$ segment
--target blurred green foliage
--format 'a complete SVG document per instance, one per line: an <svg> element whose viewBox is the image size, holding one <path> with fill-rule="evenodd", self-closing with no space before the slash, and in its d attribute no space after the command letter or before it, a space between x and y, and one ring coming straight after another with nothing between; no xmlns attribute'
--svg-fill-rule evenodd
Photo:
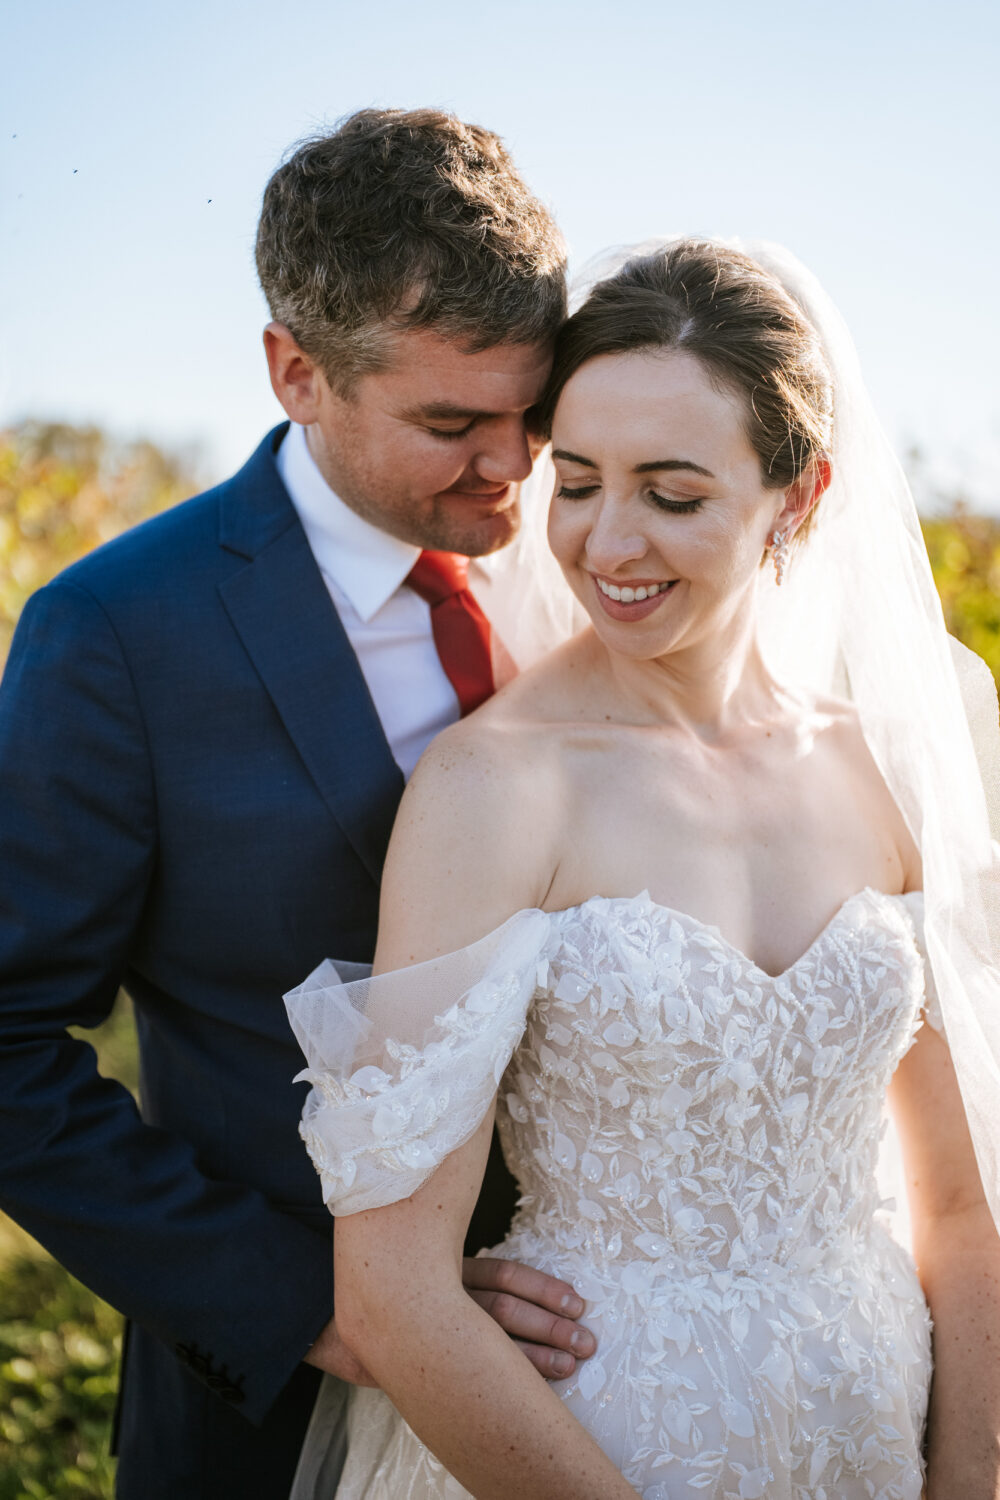
<svg viewBox="0 0 1000 1500"><path fill-rule="evenodd" d="M5 657L15 622L27 597L63 568L121 531L195 492L198 486L190 460L169 455L147 441L117 443L98 429L28 421L0 432L0 663Z"/></svg>
<svg viewBox="0 0 1000 1500"><path fill-rule="evenodd" d="M0 1500L51 1500L55 1497L112 1497L114 1464L108 1453L108 1424L116 1390L121 1321L118 1314L71 1278L52 1259L24 1254L2 1268L2 1311L0 1315Z"/></svg>
<svg viewBox="0 0 1000 1500"><path fill-rule="evenodd" d="M26 1234L0 1214L0 1500L60 1500L65 1497L112 1497L114 1464L108 1453L108 1437L115 1394L122 1319L58 1265ZM117 443L98 429L28 421L0 433L0 664L4 660L16 620L27 597L63 568L112 536L193 493L199 487L190 460L166 454L149 442ZM131 1007L121 996L110 1019L94 1032L75 1032L96 1047L100 1070L136 1091L138 1074Z"/></svg>
<svg viewBox="0 0 1000 1500"><path fill-rule="evenodd" d="M936 584L949 631L986 661L1000 683L1000 520L972 513L961 504L955 504L948 514L922 520L922 527Z"/></svg>
<svg viewBox="0 0 1000 1500"><path fill-rule="evenodd" d="M107 1450L116 1389L122 1322L120 1315L72 1277L23 1231L0 1214L0 1500L112 1500L115 1465ZM137 1092L138 1074L134 1025L130 1003L120 995L110 1018L93 1032L74 1028L74 1033L95 1047L99 1070Z"/></svg>

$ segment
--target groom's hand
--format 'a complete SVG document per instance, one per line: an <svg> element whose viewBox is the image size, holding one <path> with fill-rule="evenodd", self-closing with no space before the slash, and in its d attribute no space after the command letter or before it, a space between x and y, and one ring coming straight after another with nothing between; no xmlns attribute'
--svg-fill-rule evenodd
<svg viewBox="0 0 1000 1500"><path fill-rule="evenodd" d="M463 1279L466 1290L520 1346L533 1365L547 1378L562 1379L574 1373L577 1360L590 1357L597 1348L593 1334L575 1321L584 1311L584 1303L569 1284L513 1261L487 1258L465 1258L463 1270Z"/></svg>
<svg viewBox="0 0 1000 1500"><path fill-rule="evenodd" d="M584 1312L584 1303L569 1284L513 1261L487 1258L465 1258L463 1266L463 1282L468 1293L517 1342L532 1363L545 1378L564 1379L574 1372L577 1360L590 1357L597 1349L594 1335L575 1321ZM376 1386L374 1379L340 1338L332 1318L305 1356L303 1361L350 1383L363 1386Z"/></svg>

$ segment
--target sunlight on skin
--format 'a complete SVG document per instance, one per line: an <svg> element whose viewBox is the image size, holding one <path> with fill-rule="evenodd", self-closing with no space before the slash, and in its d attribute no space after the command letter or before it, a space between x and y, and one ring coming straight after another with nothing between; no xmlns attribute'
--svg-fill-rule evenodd
<svg viewBox="0 0 1000 1500"><path fill-rule="evenodd" d="M831 714L816 709L805 716L795 729L795 736L797 744L796 757L801 759L807 756L814 750L818 737L833 727L834 719Z"/></svg>

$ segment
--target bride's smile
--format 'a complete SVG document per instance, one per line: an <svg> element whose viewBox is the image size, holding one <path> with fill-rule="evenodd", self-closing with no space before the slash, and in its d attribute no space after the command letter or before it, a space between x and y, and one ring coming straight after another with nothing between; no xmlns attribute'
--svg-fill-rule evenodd
<svg viewBox="0 0 1000 1500"><path fill-rule="evenodd" d="M630 579L627 584L623 578L616 582L597 575L592 575L598 592L598 601L603 609L612 619L634 621L646 618L658 607L664 595L674 589L679 580L651 581Z"/></svg>

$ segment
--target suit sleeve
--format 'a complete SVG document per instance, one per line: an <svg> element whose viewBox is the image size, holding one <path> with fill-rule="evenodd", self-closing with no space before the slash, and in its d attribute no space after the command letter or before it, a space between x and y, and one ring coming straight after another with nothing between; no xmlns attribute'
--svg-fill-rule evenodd
<svg viewBox="0 0 1000 1500"><path fill-rule="evenodd" d="M156 807L151 762L134 687L112 623L89 591L60 579L30 600L16 632L0 697L0 1204L74 1274L169 1345L203 1378L255 1422L263 1417L332 1312L332 1242L270 1206L263 1195L238 1184L209 1179L200 1171L192 1145L143 1122L127 1089L98 1075L93 1047L67 1034L69 1025L95 1026L108 1015L134 946L156 867Z"/></svg>

